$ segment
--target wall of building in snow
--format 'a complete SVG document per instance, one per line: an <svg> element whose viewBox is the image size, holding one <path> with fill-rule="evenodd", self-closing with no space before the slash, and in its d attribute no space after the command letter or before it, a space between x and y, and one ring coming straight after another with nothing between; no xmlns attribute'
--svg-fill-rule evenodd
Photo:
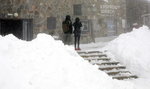
<svg viewBox="0 0 150 89"><path fill-rule="evenodd" d="M33 19L33 33L35 38L38 33L39 33L43 32L48 34L55 35L59 36L60 40L62 37L62 22L65 18L66 15L71 15L73 23L76 17L80 17L82 21L83 25L83 30L82 34L83 34L81 38L82 42L89 42L94 41L94 38L98 37L102 37L118 35L124 32L125 32L126 26L126 0L0 0L0 14L1 18L20 18Z"/></svg>
<svg viewBox="0 0 150 89"><path fill-rule="evenodd" d="M126 0L127 13L126 17L127 15L127 28L128 30L132 30L132 25L135 23L144 24L144 19L150 12L150 1L148 0ZM150 18L146 18L146 20L149 20L148 23L150 20Z"/></svg>

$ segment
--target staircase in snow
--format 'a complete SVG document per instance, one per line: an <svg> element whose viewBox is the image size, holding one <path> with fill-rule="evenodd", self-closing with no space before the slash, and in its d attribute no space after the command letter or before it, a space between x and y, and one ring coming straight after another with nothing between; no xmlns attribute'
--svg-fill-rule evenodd
<svg viewBox="0 0 150 89"><path fill-rule="evenodd" d="M121 65L119 62L115 61L110 58L108 58L108 57L105 53L98 51L79 51L78 54L86 60L88 60L90 63L94 65L98 65L99 66L99 70L101 70L105 72L114 79L122 80L127 79L134 79L139 78L135 75L131 74L131 72L127 70L125 66Z"/></svg>

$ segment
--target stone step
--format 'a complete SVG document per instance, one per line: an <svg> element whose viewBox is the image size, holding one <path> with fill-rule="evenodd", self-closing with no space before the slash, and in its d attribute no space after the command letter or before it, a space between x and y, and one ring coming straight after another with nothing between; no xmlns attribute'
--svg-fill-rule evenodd
<svg viewBox="0 0 150 89"><path fill-rule="evenodd" d="M93 57L107 57L107 55L105 54L97 54L93 55L79 55L84 58Z"/></svg>
<svg viewBox="0 0 150 89"><path fill-rule="evenodd" d="M96 63L94 64L101 65L116 65L120 63L118 62L104 62L102 63Z"/></svg>
<svg viewBox="0 0 150 89"><path fill-rule="evenodd" d="M97 61L109 61L111 59L109 58L85 58L83 59L90 61L88 62Z"/></svg>
<svg viewBox="0 0 150 89"><path fill-rule="evenodd" d="M135 78L133 79L139 78L135 75L130 75L128 76L123 76L111 77L114 79L122 80L126 79L130 79Z"/></svg>
<svg viewBox="0 0 150 89"><path fill-rule="evenodd" d="M88 54L97 53L101 53L103 52L97 51L89 51Z"/></svg>
<svg viewBox="0 0 150 89"><path fill-rule="evenodd" d="M99 60L106 60L108 61L112 58L103 57L101 58L96 59Z"/></svg>
<svg viewBox="0 0 150 89"><path fill-rule="evenodd" d="M79 54L86 54L88 53L84 51L82 52L76 52Z"/></svg>
<svg viewBox="0 0 150 89"><path fill-rule="evenodd" d="M128 71L115 71L113 72L107 72L108 75L112 76L117 75L121 73L128 73L132 74Z"/></svg>
<svg viewBox="0 0 150 89"><path fill-rule="evenodd" d="M81 51L77 53L80 54L88 54L99 53L103 53L99 51Z"/></svg>
<svg viewBox="0 0 150 89"><path fill-rule="evenodd" d="M125 69L127 67L123 66L111 66L113 67L108 67L98 68L103 71L105 70L110 71L108 70L118 69L116 70L121 69Z"/></svg>
<svg viewBox="0 0 150 89"><path fill-rule="evenodd" d="M114 79L122 80L126 79L130 79L135 78L133 79L139 78L135 75L132 75L126 68L126 67L119 64L120 63L112 60L110 59L112 58L108 58L107 55L102 52L98 51L87 51L83 52L79 51L78 54L86 60L88 60L91 64L96 65L100 66L99 67L99 71L100 70L105 72Z"/></svg>

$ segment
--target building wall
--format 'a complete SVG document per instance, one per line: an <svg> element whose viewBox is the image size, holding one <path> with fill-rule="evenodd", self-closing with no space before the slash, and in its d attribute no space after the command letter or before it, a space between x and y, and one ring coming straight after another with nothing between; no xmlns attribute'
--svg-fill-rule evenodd
<svg viewBox="0 0 150 89"><path fill-rule="evenodd" d="M108 3L107 0L0 0L0 14L1 18L32 18L34 23L34 28L33 32L35 38L37 34L42 32L53 35L58 35L61 39L62 35L62 27L61 29L62 22L65 18L66 15L71 15L73 22L75 18L76 17L80 17L84 25L84 28L82 40L86 42L89 41L93 41L95 37L100 37L118 35L124 32L126 24L126 0L108 0ZM16 13L18 13L18 16L15 17L10 15ZM80 6L76 8L81 9L81 10L73 11L76 10L75 6ZM55 26L47 26L51 24Z"/></svg>
<svg viewBox="0 0 150 89"><path fill-rule="evenodd" d="M143 20L142 15L150 13L150 9L149 5L150 7L150 2L147 0L128 0L126 2L128 3L126 4L127 10L127 16L126 14L127 18L127 28L131 30L132 30L132 24L135 23L143 24Z"/></svg>

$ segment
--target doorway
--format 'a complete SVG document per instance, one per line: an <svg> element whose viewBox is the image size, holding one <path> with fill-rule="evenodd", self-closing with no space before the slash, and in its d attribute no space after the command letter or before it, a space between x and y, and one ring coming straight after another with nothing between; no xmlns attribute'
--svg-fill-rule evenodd
<svg viewBox="0 0 150 89"><path fill-rule="evenodd" d="M28 41L33 39L33 23L32 19L0 19L0 35L5 36L5 35L12 34L18 38L23 40L27 40Z"/></svg>

